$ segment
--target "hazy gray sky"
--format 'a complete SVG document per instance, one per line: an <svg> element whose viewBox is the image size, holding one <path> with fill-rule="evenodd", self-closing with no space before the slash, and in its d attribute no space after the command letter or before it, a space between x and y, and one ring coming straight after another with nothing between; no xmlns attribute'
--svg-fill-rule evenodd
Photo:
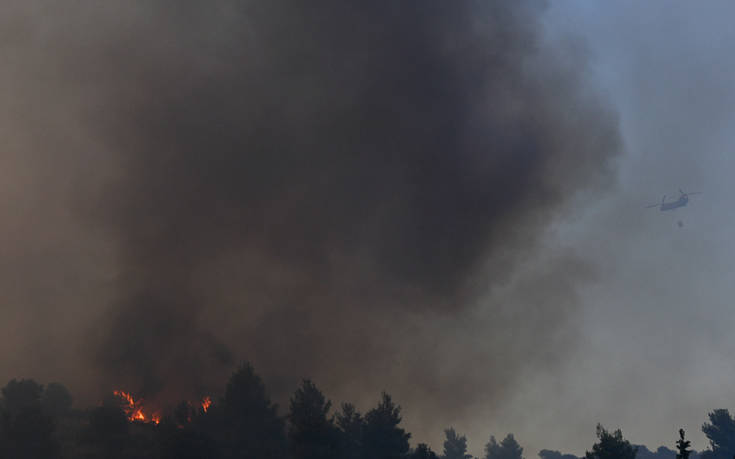
<svg viewBox="0 0 735 459"><path fill-rule="evenodd" d="M491 423L493 431L514 431L534 455L540 446L579 454L592 443L596 421L610 428L621 428L629 440L653 447L663 444L672 449L678 427L685 428L699 451L707 446L700 429L710 409L732 407L735 376L733 314L735 254L731 240L735 223L731 206L735 143L733 124L735 88L735 30L730 22L735 9L731 2L618 1L554 1L546 18L550 35L557 37L569 35L583 38L586 45L581 51L590 55L589 77L605 89L618 111L625 145L617 188L601 201L572 215L556 228L557 241L590 261L596 267L595 278L578 289L584 306L579 349L559 367L545 374L532 372L505 407L500 421ZM677 196L677 188L705 193L691 198L689 207L665 214L642 206L659 201L662 195Z"/></svg>

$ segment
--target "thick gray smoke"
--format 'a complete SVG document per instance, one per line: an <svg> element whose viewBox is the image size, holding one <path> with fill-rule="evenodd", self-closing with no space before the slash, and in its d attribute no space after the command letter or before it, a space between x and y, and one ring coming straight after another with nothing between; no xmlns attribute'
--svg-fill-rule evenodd
<svg viewBox="0 0 735 459"><path fill-rule="evenodd" d="M539 20L545 5L534 1L336 1L92 2L14 6L13 40L4 49L24 55L17 85L29 94L54 93L41 103L73 120L74 132L99 154L69 154L69 163L88 165L60 170L72 180L69 203L80 226L113 245L115 271L109 308L93 320L79 316L94 332L84 336L85 354L103 385L115 384L151 397L174 398L217 386L240 358L252 360L277 394L287 393L301 376L313 377L332 397L373 398L382 388L404 395L404 404L430 418L442 413L453 419L477 400L494 400L523 367L562 353L568 341L557 336L574 312L574 284L584 270L572 254L520 283L520 297L507 288L525 260L538 256L543 231L582 193L592 196L611 185L613 160L620 149L615 117L583 80L584 58L543 44ZM516 344L508 326L529 343Z"/></svg>

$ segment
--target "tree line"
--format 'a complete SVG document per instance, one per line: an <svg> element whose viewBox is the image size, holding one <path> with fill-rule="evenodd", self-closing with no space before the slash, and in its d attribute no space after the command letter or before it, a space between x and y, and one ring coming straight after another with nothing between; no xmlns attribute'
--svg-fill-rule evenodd
<svg viewBox="0 0 735 459"><path fill-rule="evenodd" d="M343 403L336 409L312 381L304 380L290 398L287 415L280 415L276 404L272 402L261 379L250 364L245 363L233 372L221 396L206 407L196 406L183 402L161 417L159 422L131 422L119 397L110 396L96 407L81 410L72 408L72 396L62 384L52 383L44 386L30 379L12 380L0 392L0 459L318 459L475 459L468 452L467 438L452 428L446 429L442 452L434 452L425 442L410 446L411 434L401 427L401 409L387 392L382 394L377 405L363 414L351 403ZM700 453L692 452L682 429L676 451L663 447L654 452L625 440L620 430L610 431L598 424L596 441L585 455L584 459L732 459L735 455L735 420L725 408L709 412L709 421L701 427L710 442L709 449ZM524 459L523 449L511 433L499 440L491 436L480 459ZM543 459L580 459L575 456L543 449L538 456Z"/></svg>

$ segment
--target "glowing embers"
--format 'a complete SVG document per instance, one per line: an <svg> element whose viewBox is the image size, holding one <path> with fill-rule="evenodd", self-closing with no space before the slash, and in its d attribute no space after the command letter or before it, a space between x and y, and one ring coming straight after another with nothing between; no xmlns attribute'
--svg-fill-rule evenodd
<svg viewBox="0 0 735 459"><path fill-rule="evenodd" d="M118 390L116 390L112 393L119 398L123 403L122 408L127 417L130 422L138 422L159 424L160 420L158 413L147 413L142 404L142 399L135 400L132 395L126 392Z"/></svg>
<svg viewBox="0 0 735 459"><path fill-rule="evenodd" d="M205 396L202 400L201 403L201 407L204 413L206 413L211 405L212 403L211 399L209 396Z"/></svg>
<svg viewBox="0 0 735 459"><path fill-rule="evenodd" d="M161 420L161 416L159 411L144 405L142 397L136 400L130 393L116 389L113 393L121 401L121 407L127 418L131 422L159 424ZM199 403L201 409L201 413L207 413L213 403L210 396L204 396ZM193 414L191 402L184 402L188 412L185 417L186 422L190 422Z"/></svg>

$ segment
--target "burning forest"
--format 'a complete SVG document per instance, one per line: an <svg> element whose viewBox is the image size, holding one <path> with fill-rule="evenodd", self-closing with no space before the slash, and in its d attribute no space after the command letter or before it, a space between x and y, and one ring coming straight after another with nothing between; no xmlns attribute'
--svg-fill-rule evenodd
<svg viewBox="0 0 735 459"><path fill-rule="evenodd" d="M13 1L11 49L25 49L14 68L34 73L8 86L23 96L17 119L46 119L51 132L28 133L29 139L57 139L26 152L43 169L36 185L60 186L39 197L70 224L38 222L33 228L59 228L49 237L64 237L67 249L57 260L84 256L20 299L38 296L46 303L64 297L65 308L47 310L65 357L49 356L57 373L94 403L106 394L99 389L124 387L127 416L151 423L157 409L209 392L241 358L251 359L273 383L274 397L285 401L295 380L310 374L344 397L357 386L361 402L387 385L411 403L437 414L460 418L478 396L494 404L512 387L522 365L544 364L533 343L542 341L555 358L563 358L575 335L565 319L578 308L573 286L590 270L572 252L544 252L546 227L580 195L598 196L612 184L620 144L615 115L601 95L578 84L584 61L555 59L561 51L545 43L542 31L543 2L336 1L307 5L297 1L187 3L180 7L166 0L139 3L81 1L68 8L41 0ZM492 377L473 371L442 372L456 348L490 364ZM64 95L56 109L24 114L26 100ZM466 396L434 397L435 386L461 383ZM476 347L479 336L494 335L494 342ZM440 429L439 424L413 427L424 432ZM542 261L529 271L525 263L538 257ZM21 225L12 234L36 234ZM31 244L28 253L48 252ZM66 291L46 297L56 286ZM516 327L521 335L501 332Z"/></svg>
<svg viewBox="0 0 735 459"><path fill-rule="evenodd" d="M121 403L121 408L130 422L152 423L158 425L161 420L161 412L160 408L156 408L144 402L142 398L135 398L129 393L124 391L116 390L112 394L118 398ZM198 403L194 404L188 401L182 402L182 405L187 407L192 411L194 406L198 407L203 413L207 413L212 403L211 396L204 396ZM189 422L192 418L188 416L186 418Z"/></svg>
<svg viewBox="0 0 735 459"><path fill-rule="evenodd" d="M129 393L122 391L116 390L112 393L121 400L122 404L123 410L129 421L134 422L151 422L158 425L160 421L160 414L156 413L152 414L149 408L144 409L142 399L135 400Z"/></svg>
<svg viewBox="0 0 735 459"><path fill-rule="evenodd" d="M205 396L195 404L184 400L172 409L155 408L125 391L114 390L114 396L95 408L73 409L71 395L63 385L54 382L45 387L32 380L12 380L1 390L0 407L0 457L12 459L75 459L79 458L132 459L216 459L221 458L326 459L468 459L468 440L453 428L447 428L443 439L416 439L403 426L400 407L387 392L378 397L378 403L362 415L352 403L343 403L336 407L311 380L303 380L291 396L287 411L281 410L270 399L264 383L248 363L233 372L220 397ZM675 443L679 457L688 459L731 457L734 437L723 432L735 432L735 420L726 409L709 412L709 421L701 428L711 442L710 449L701 453L693 452L682 428L678 433L679 438ZM620 430L610 431L598 424L596 430L597 437L586 459L670 459L676 452L663 446L652 452L643 445L633 445L623 437ZM523 448L513 434L509 434L500 442L491 435L482 459L523 459ZM538 455L543 459L580 459L575 456L543 449ZM439 455L424 441L443 446L443 454Z"/></svg>
<svg viewBox="0 0 735 459"><path fill-rule="evenodd" d="M638 291L649 305L665 297L689 323L726 334L723 323L690 311L705 302L679 291L693 279L700 294L731 288L732 257L722 255L732 236L724 233L710 253L722 263L713 268L680 229L677 240L655 237L656 245L638 241L616 219L644 229L643 218L629 209L632 195L616 198L622 179L642 188L651 177L631 179L639 163L624 166L627 143L642 131L681 135L687 123L678 118L654 129L622 130L657 117L637 111L627 120L606 84L633 85L634 77L598 78L601 70L583 38L554 29L580 18L557 13L564 3L541 0L210 0L74 0L3 0L0 27L0 290L7 311L0 321L1 377L63 382L69 387L15 379L4 389L0 420L0 459L64 458L359 459L430 458L442 448L442 431L455 449L472 439L477 451L522 450L512 435L485 444L488 434L507 425L533 445L556 439L557 412L580 411L559 441L588 441L579 432L606 408L617 413L614 422L634 418L618 401L633 373L665 361L672 375L698 354L683 348L690 341L716 343L688 335L668 346L678 327L642 322L658 315L638 312L639 301L621 301L619 292ZM735 104L716 93L687 99L683 108L670 111L659 81L648 81L623 101L631 106L644 97L659 97L667 117L723 100L722 114ZM699 163L658 158L654 172L680 165L678 181ZM692 81L675 80L682 72L669 72L662 80L680 81L673 94L691 94ZM658 62L653 51L638 58L636 64L653 66L680 59L677 54ZM622 436L601 427L597 434L629 451ZM695 86L710 87L732 79L725 73ZM670 261L659 266L644 257L651 250ZM718 410L710 424L720 426L731 418ZM729 367L714 357L705 362L717 372ZM679 282L644 277L661 276L671 267ZM662 145L644 144L639 151L674 151ZM687 135L672 146L696 151ZM725 46L715 60L696 68L719 68ZM647 336L660 337L654 346L637 346ZM598 46L618 46L617 24L616 35ZM617 359L638 359L623 371ZM606 18L581 8L581 18ZM729 118L705 125L729 127ZM696 266L698 276L689 276L684 267ZM705 189L684 183L681 190Z"/></svg>

